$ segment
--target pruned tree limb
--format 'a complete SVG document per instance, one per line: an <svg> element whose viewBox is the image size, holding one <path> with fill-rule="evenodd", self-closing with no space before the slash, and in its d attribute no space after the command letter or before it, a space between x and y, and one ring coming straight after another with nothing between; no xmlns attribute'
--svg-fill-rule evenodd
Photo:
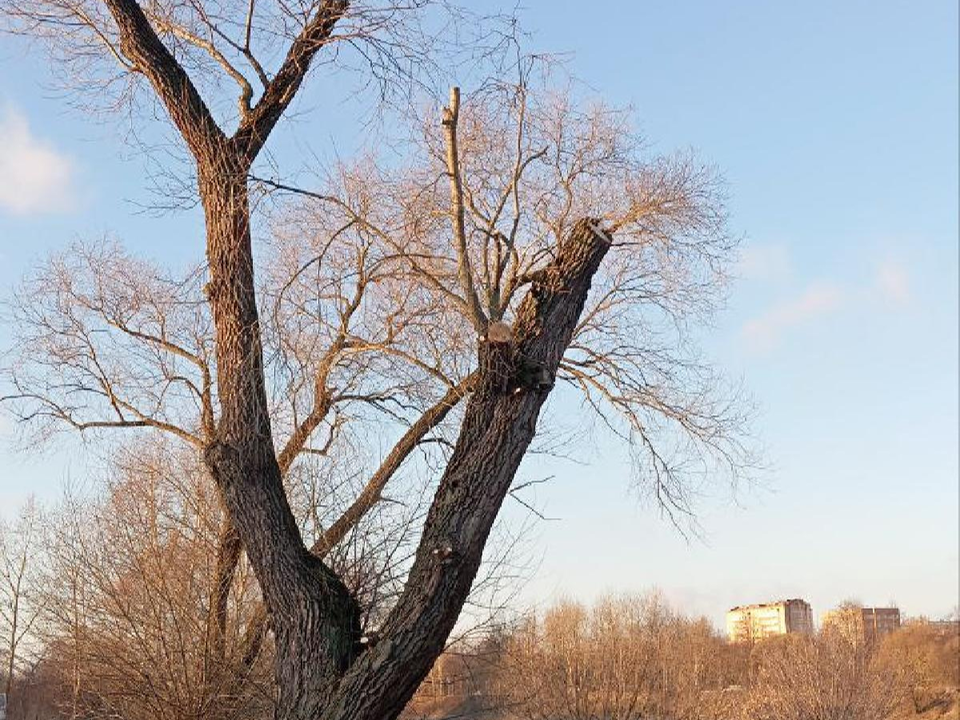
<svg viewBox="0 0 960 720"><path fill-rule="evenodd" d="M450 91L450 103L443 111L442 124L444 131L447 173L449 178L451 205L450 212L452 229L457 253L458 274L462 293L469 311L469 318L479 337L485 336L488 320L482 308L474 283L473 271L470 258L464 219L464 195L457 138L460 104L460 91L458 87L452 87Z"/></svg>

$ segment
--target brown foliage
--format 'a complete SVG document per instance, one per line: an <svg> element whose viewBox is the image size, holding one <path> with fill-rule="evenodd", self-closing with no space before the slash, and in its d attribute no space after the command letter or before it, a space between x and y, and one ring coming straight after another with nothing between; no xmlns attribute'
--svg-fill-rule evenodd
<svg viewBox="0 0 960 720"><path fill-rule="evenodd" d="M654 717L681 720L707 717L706 712L717 705L717 695L725 688L731 668L725 666L727 647L704 619L689 619L675 614L657 593L644 596L606 598L591 608L568 602L556 606L518 629L506 643L497 675L496 694L513 715L534 720L565 718L572 720L640 720Z"/></svg>

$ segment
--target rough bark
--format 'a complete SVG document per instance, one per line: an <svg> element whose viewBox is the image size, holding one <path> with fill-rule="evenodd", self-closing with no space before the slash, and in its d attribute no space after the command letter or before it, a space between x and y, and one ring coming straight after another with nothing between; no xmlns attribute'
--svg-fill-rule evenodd
<svg viewBox="0 0 960 720"><path fill-rule="evenodd" d="M104 0L117 25L121 50L136 71L147 77L194 157L211 157L226 139L189 77L154 31L139 4L134 0Z"/></svg>
<svg viewBox="0 0 960 720"><path fill-rule="evenodd" d="M200 166L200 187L205 213L210 280L207 291L215 323L218 382L221 411L216 440L206 451L206 461L217 483L253 566L272 617L277 657L278 717L308 717L301 712L304 703L327 695L334 681L351 662L359 641L359 609L349 591L331 570L305 548L283 488L280 469L274 449L265 388L258 314L256 305L245 163L225 153L214 162Z"/></svg>
<svg viewBox="0 0 960 720"><path fill-rule="evenodd" d="M579 221L559 246L554 260L537 278L518 310L511 343L480 342L478 379L453 453L433 501L406 588L381 630L379 642L359 654L359 607L339 577L305 547L285 494L268 412L254 275L247 179L250 165L301 84L314 55L331 39L334 27L349 5L346 0L329 0L320 4L291 46L280 69L231 139L219 128L187 74L161 42L135 0L105 0L119 30L121 50L136 69L148 78L197 161L199 192L205 215L209 281L207 292L216 331L217 386L221 412L214 439L205 450L205 460L257 576L274 626L278 695L276 717L282 720L382 720L399 714L429 670L456 621L478 569L486 539L523 456L534 435L538 414L550 388L541 379L554 377L583 307L593 277L611 241L591 220Z"/></svg>
<svg viewBox="0 0 960 720"><path fill-rule="evenodd" d="M553 376L569 343L595 273L611 242L592 220L580 220L558 249L556 258L533 286L517 311L513 344L482 343L479 349L480 384L468 403L459 438L428 513L423 536L404 593L382 627L378 644L361 655L345 675L331 700L315 703L306 717L328 720L385 720L397 717L431 667L455 623L478 570L486 539L524 454L534 436L539 413L550 387L515 382L532 365Z"/></svg>

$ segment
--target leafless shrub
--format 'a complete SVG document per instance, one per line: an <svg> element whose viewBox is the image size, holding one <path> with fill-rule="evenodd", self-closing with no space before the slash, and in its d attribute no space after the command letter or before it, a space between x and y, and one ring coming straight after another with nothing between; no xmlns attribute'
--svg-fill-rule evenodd
<svg viewBox="0 0 960 720"><path fill-rule="evenodd" d="M513 716L535 720L573 719L577 720L671 718L678 720L721 716L716 713L724 683L724 643L706 621L681 617L669 608L659 594L606 598L590 608L567 601L551 608L540 618L532 619L507 638L494 685L502 706Z"/></svg>
<svg viewBox="0 0 960 720"><path fill-rule="evenodd" d="M901 701L905 687L900 669L878 657L862 639L842 632L827 632L817 636L788 636L767 640L755 646L756 679L747 704L746 716L760 720L874 720L888 717Z"/></svg>
<svg viewBox="0 0 960 720"><path fill-rule="evenodd" d="M53 521L60 530L50 542L46 599L45 652L55 663L70 706L64 709L70 717L179 718L262 718L273 705L269 653L247 655L252 617L260 595L248 563L241 561L235 571L228 603L223 609L223 634L218 638L209 625L217 620L218 546L222 509L215 489L191 456L157 444L139 447L135 455L126 453L117 458L104 490L86 498L68 493ZM210 644L221 641L218 654Z"/></svg>

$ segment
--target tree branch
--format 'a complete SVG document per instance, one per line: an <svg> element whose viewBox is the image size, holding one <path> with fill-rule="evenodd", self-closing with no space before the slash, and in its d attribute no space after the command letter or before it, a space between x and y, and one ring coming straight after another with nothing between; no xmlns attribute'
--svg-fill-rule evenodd
<svg viewBox="0 0 960 720"><path fill-rule="evenodd" d="M236 149L248 162L252 162L265 143L270 133L298 90L316 53L330 41L335 25L346 12L350 4L350 0L322 0L315 13L292 43L281 67L264 91L256 105L240 125L232 141Z"/></svg>
<svg viewBox="0 0 960 720"><path fill-rule="evenodd" d="M460 93L458 86L450 89L450 105L444 109L442 124L444 129L447 171L450 181L451 209L451 220L457 252L459 278L462 292L468 306L470 319L480 337L485 335L488 320L481 306L474 284L473 273L468 250L464 219L464 197L460 166L457 136L457 126L459 117Z"/></svg>
<svg viewBox="0 0 960 720"><path fill-rule="evenodd" d="M121 51L133 65L136 71L143 73L151 83L169 115L195 157L214 157L225 137L187 74L159 38L136 0L104 0L118 27Z"/></svg>
<svg viewBox="0 0 960 720"><path fill-rule="evenodd" d="M395 445L349 508L327 529L310 550L321 558L341 541L376 503L380 501L384 488L406 458L428 433L440 424L454 406L469 392L475 387L478 379L477 373L473 373L453 387L434 405L427 410L408 430Z"/></svg>
<svg viewBox="0 0 960 720"><path fill-rule="evenodd" d="M250 112L253 90L249 81L227 58L216 46L212 41L198 36L185 28L175 23L167 21L156 14L151 14L151 19L163 30L208 53L239 86L241 93L238 104L241 119Z"/></svg>

